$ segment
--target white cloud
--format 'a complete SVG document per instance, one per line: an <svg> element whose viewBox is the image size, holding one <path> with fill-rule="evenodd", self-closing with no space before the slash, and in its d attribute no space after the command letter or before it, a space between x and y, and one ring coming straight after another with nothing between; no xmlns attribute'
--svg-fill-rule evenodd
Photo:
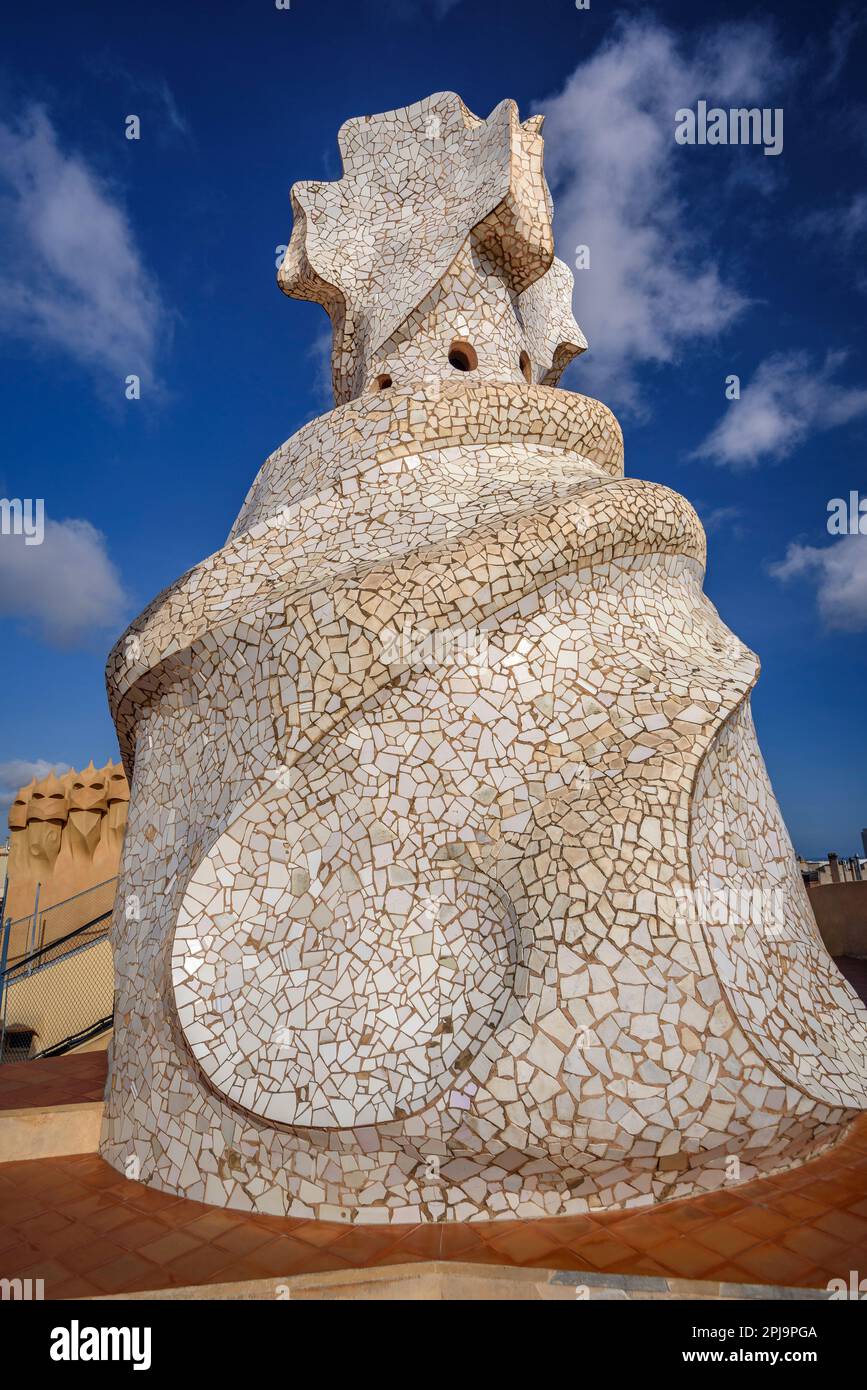
<svg viewBox="0 0 867 1390"><path fill-rule="evenodd" d="M811 578L815 585L819 613L829 629L860 631L867 629L867 537L858 534L844 537L825 547L812 547L793 542L789 545L785 558L770 567L771 574L783 582L800 577Z"/></svg>
<svg viewBox="0 0 867 1390"><path fill-rule="evenodd" d="M56 131L42 108L31 108L16 127L0 123L0 232L5 246L0 276L0 328L31 345L63 352L94 373L103 388L116 397L127 374L137 374L144 383L154 381L157 343L168 319L156 286L145 268L126 215L112 193L80 155L61 150Z"/></svg>
<svg viewBox="0 0 867 1390"><path fill-rule="evenodd" d="M770 105L791 71L768 29L751 25L725 26L688 41L653 20L630 19L616 25L613 36L576 68L561 92L536 104L545 115L546 169L555 199L558 254L572 265L577 244L590 247L590 269L576 271L575 313L587 335L591 349L578 370L582 387L591 380L595 389L616 389L621 402L641 404L634 371L641 363L672 363L687 344L719 334L736 320L748 302L707 250L707 224L700 210L691 210L686 194L694 151L675 144L675 112L704 98L719 103ZM719 160L721 180L733 163ZM765 169L775 161L760 159Z"/></svg>
<svg viewBox="0 0 867 1390"><path fill-rule="evenodd" d="M333 336L330 324L317 331L307 351L307 356L312 368L310 379L310 393L313 399L316 414L322 414L334 408L334 395L332 375L332 356Z"/></svg>
<svg viewBox="0 0 867 1390"><path fill-rule="evenodd" d="M802 232L808 235L817 232L842 240L845 244L850 245L863 233L867 230L867 194L861 193L856 195L849 201L828 209L820 209L810 214L805 218L801 228Z"/></svg>
<svg viewBox="0 0 867 1390"><path fill-rule="evenodd" d="M828 66L819 79L819 87L823 90L833 85L841 74L847 62L854 39L865 26L865 17L852 6L848 5L842 8L835 18L828 35Z"/></svg>
<svg viewBox="0 0 867 1390"><path fill-rule="evenodd" d="M0 535L0 616L34 622L45 640L59 647L79 646L104 629L120 630L129 602L116 569L108 555L104 536L86 520L74 519L57 522L47 519L42 545L26 545L24 535Z"/></svg>
<svg viewBox="0 0 867 1390"><path fill-rule="evenodd" d="M176 142L193 142L193 133L176 100L172 89L164 78L147 76L140 71L133 73L118 63L116 53L108 49L91 57L87 68L98 80L112 85L125 98L124 115L135 114L142 116L142 127L149 139L154 134L159 143L164 145Z"/></svg>
<svg viewBox="0 0 867 1390"><path fill-rule="evenodd" d="M789 455L812 432L844 424L867 413L867 389L843 386L836 377L847 356L845 352L829 352L822 364L815 364L806 352L773 354L760 364L749 384L741 387L741 399L731 401L717 423L692 456L737 469L755 467L765 459L778 460Z"/></svg>
<svg viewBox="0 0 867 1390"><path fill-rule="evenodd" d="M807 215L798 230L802 236L810 238L819 237L829 239L832 243L832 253L836 264L841 258L840 252L856 252L854 284L861 292L867 292L867 275L863 268L865 243L867 239L867 193L859 193L847 201L829 208L819 209Z"/></svg>
<svg viewBox="0 0 867 1390"><path fill-rule="evenodd" d="M385 0L385 9L400 17L409 19L428 18L433 10L433 17L438 20L444 17L460 4L462 0Z"/></svg>
<svg viewBox="0 0 867 1390"><path fill-rule="evenodd" d="M41 780L53 772L57 775L69 770L70 765L64 762L56 763L41 759L33 760L15 759L0 763L0 814L5 819L9 808L19 789L29 784L33 779ZM0 840L5 836L5 824L0 827Z"/></svg>
<svg viewBox="0 0 867 1390"><path fill-rule="evenodd" d="M742 537L744 530L742 523L743 512L740 507L732 505L724 505L706 509L700 503L695 504L707 534L716 533L728 529L733 537L737 539Z"/></svg>
<svg viewBox="0 0 867 1390"><path fill-rule="evenodd" d="M176 136L185 141L192 140L192 134L188 123L180 111L171 88L164 79L151 80L133 77L126 73L118 73L116 69L113 74L116 78L120 77L134 90L142 93L161 118L157 127L158 134L164 141L167 137Z"/></svg>
<svg viewBox="0 0 867 1390"><path fill-rule="evenodd" d="M175 132L186 139L190 139L191 135L189 126L178 107L172 90L164 79L149 85L152 89L163 108L170 125Z"/></svg>

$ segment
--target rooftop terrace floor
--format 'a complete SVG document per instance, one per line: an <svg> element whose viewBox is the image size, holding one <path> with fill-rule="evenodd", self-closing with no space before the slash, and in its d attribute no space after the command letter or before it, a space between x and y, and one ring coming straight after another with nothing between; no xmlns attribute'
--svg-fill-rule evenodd
<svg viewBox="0 0 867 1390"><path fill-rule="evenodd" d="M825 1288L829 1279L867 1270L867 1116L863 1114L834 1149L785 1174L654 1207L543 1220L381 1226L323 1223L218 1209L167 1194L124 1178L94 1153L0 1164L0 1277L44 1279L47 1299L89 1297L432 1261L454 1261L514 1267L648 1276L727 1283ZM100 1101L106 1081L107 1052L95 1051L0 1067L0 1111ZM862 997L867 999L867 961L837 962Z"/></svg>
<svg viewBox="0 0 867 1390"><path fill-rule="evenodd" d="M544 1220L378 1226L322 1223L219 1209L164 1193L125 1178L94 1153L0 1164L0 1277L44 1279L46 1298L77 1298L440 1260L552 1270L574 1270L725 1282L825 1288L828 1279L867 1269L867 1118L864 1114L835 1148L786 1174L655 1207ZM94 1085L97 1062L82 1068L81 1084ZM65 1094L59 1076L53 1076L50 1094Z"/></svg>

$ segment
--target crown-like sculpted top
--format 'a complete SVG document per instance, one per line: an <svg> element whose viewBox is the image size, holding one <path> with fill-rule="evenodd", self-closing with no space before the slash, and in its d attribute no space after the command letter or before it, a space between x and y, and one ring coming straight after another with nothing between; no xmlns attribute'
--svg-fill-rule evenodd
<svg viewBox="0 0 867 1390"><path fill-rule="evenodd" d="M587 345L571 311L572 274L554 255L551 225L552 203L543 172L542 116L521 123L514 101L502 101L486 121L474 116L455 93L441 93L401 110L349 120L338 134L345 172L339 182L298 182L290 192L295 226L277 281L288 296L321 302L330 315L334 331L332 366L336 401L342 404L389 375L395 382L436 375L434 353L418 354L419 336L441 346L443 332L450 327L458 339L474 331L480 296L488 302L489 351L481 374L491 379L528 379L553 386L570 360ZM518 336L505 325L506 318L517 322ZM416 351L400 351L411 338Z"/></svg>

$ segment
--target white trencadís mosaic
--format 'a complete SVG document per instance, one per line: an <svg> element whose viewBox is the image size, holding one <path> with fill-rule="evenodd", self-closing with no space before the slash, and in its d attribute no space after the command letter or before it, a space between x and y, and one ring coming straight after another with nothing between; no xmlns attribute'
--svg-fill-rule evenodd
<svg viewBox="0 0 867 1390"><path fill-rule="evenodd" d="M866 1099L867 1016L820 944L748 717L757 664L703 597L704 534L689 504L661 486L623 479L621 431L604 405L555 389L560 371L585 343L570 313L571 275L553 259L539 122L521 123L509 102L484 123L446 93L402 111L351 123L341 133L345 178L294 189L295 230L279 280L287 293L321 301L334 322L336 409L303 429L265 462L225 547L157 598L112 653L107 679L133 790L120 896L136 893L142 912L116 929L117 1014L103 1154L160 1188L223 1205L342 1220L404 1221L569 1214L605 1205L642 1204L721 1185L734 1155L743 1178L785 1167L831 1142ZM754 902L783 905L782 914L749 916Z"/></svg>

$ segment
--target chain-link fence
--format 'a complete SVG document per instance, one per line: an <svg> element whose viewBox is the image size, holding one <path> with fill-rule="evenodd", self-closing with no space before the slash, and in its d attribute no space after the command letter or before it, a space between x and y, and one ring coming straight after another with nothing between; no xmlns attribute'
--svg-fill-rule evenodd
<svg viewBox="0 0 867 1390"><path fill-rule="evenodd" d="M119 879L115 876L97 884L54 905L41 908L36 897L33 912L6 924L6 964L10 965L77 930L112 909Z"/></svg>
<svg viewBox="0 0 867 1390"><path fill-rule="evenodd" d="M113 962L109 940L112 912L110 904L109 909L77 930L14 962L0 979L0 1063L25 1060L70 1050L94 1038L111 1026L113 1011Z"/></svg>

